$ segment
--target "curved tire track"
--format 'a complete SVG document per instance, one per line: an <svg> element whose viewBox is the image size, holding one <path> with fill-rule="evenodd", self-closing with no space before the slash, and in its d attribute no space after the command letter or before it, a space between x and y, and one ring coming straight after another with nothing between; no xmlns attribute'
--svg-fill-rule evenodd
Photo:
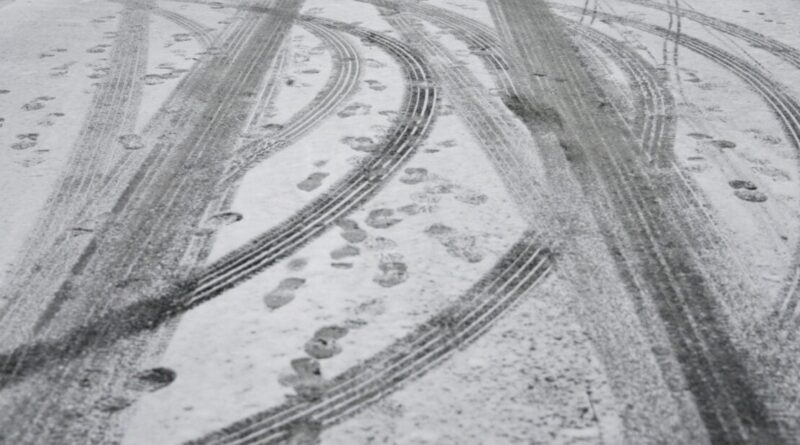
<svg viewBox="0 0 800 445"><path fill-rule="evenodd" d="M800 51L795 48L762 34L736 24L714 18L698 12L688 10L685 8L678 9L668 4L657 3L650 0L621 0L629 3L638 5L653 9L657 9L684 17L722 32L741 39L747 42L754 47L762 49L784 60L800 70Z"/></svg>
<svg viewBox="0 0 800 445"><path fill-rule="evenodd" d="M211 47L214 39L207 27L183 15L161 8L154 8L153 13L166 19L187 30L196 39L203 49Z"/></svg>
<svg viewBox="0 0 800 445"><path fill-rule="evenodd" d="M291 439L293 425L300 423L310 423L325 428L342 421L398 389L407 382L420 377L455 351L473 342L498 318L524 296L529 289L543 279L550 271L552 260L550 250L541 246L533 233L527 233L509 251L488 274L454 304L381 352L359 365L345 372L326 384L319 399L311 401L294 401L247 418L187 444L221 445L270 444L281 443Z"/></svg>
<svg viewBox="0 0 800 445"><path fill-rule="evenodd" d="M625 71L631 81L631 85L638 91L639 101L636 118L632 123L635 132L641 135L643 145L647 154L663 167L670 165L673 158L672 147L676 122L674 108L674 100L663 76L659 75L654 68L633 51L629 49L623 44L585 25L574 24L570 27L577 32L578 36L603 50ZM501 48L499 38L491 28L479 22L441 8L421 4L419 5L404 5L404 9L421 20L433 21L451 30L473 48L478 50L478 54L493 73L506 94L517 94L516 89L508 72L509 64Z"/></svg>
<svg viewBox="0 0 800 445"><path fill-rule="evenodd" d="M273 135L250 142L239 148L223 182L223 189L234 188L235 184L248 169L298 140L327 118L355 92L361 75L361 66L359 54L354 45L333 30L307 20L300 23L333 50L334 70L327 84L311 103L291 117L288 124ZM231 192L222 192L227 196Z"/></svg>
<svg viewBox="0 0 800 445"><path fill-rule="evenodd" d="M113 311L93 322L83 325L57 340L28 344L0 357L0 388L7 386L52 364L70 360L93 348L107 348L132 335L154 329L170 319L244 281L295 251L333 226L337 220L357 209L381 189L386 182L413 154L426 137L435 116L437 101L437 90L427 84L431 76L423 60L416 53L397 41L372 32L338 23L319 19L306 19L320 25L349 32L381 46L399 60L409 80L409 86L401 118L388 135L381 149L366 158L359 167L335 185L325 194L303 208L298 214L214 263L193 279L178 285L172 291L157 298L138 302L123 309ZM96 333L105 327L114 327L100 336Z"/></svg>
<svg viewBox="0 0 800 445"><path fill-rule="evenodd" d="M796 149L800 150L800 104L788 93L788 89L770 78L770 76L742 59L706 42L683 33L679 44L715 62L737 76L749 86L766 102L782 125L786 138ZM779 311L781 322L792 325L800 321L800 292L792 279ZM652 34L671 39L675 34L661 27L630 19L599 13L604 19L616 21L627 26L633 27Z"/></svg>
<svg viewBox="0 0 800 445"><path fill-rule="evenodd" d="M371 42L381 46L401 62L410 83L410 87L401 120L403 124L392 130L382 148L368 158L355 170L319 198L299 211L295 216L209 266L200 276L193 280L193 291L190 299L184 303L188 307L213 297L258 273L281 259L290 255L310 240L320 235L338 220L358 208L380 189L385 182L406 162L426 136L435 115L437 96L436 89L426 84L432 78L424 61L404 44L376 33L321 19L307 18L309 21L349 32Z"/></svg>
<svg viewBox="0 0 800 445"><path fill-rule="evenodd" d="M607 243L638 258L632 269L658 311L684 375L712 441L738 443L753 440L759 442L782 443L781 430L767 410L763 396L754 390L759 383L730 339L728 320L719 307L720 294L713 276L697 250L713 250L712 246L697 245L703 238L704 228L690 225L694 210L681 208L675 186L680 180L672 173L651 171L631 155L636 148L614 115L597 112L590 80L581 69L579 60L571 54L568 41L543 1L493 0L492 5L497 22L506 26L506 34L513 39L507 43L520 49L520 76L527 76L536 65L546 67L549 74L567 79L563 85L558 85L545 78L535 78L529 85L530 108L521 110L527 115L543 104L554 107L560 127L536 122L535 118L527 118L533 131L544 131L556 135L587 195L592 197L597 215L611 214L610 225L619 224L623 231L616 235L606 230ZM698 40L682 35L679 44L698 47ZM524 47L524 42L536 42L534 47ZM707 56L719 56L719 53L706 51ZM594 187L601 183L606 190L600 191ZM731 67L741 72L741 64Z"/></svg>
<svg viewBox="0 0 800 445"><path fill-rule="evenodd" d="M677 121L675 114L675 105L673 97L666 83L666 79L638 55L623 44L587 26L582 26L574 23L569 26L580 37L592 43L598 47L625 72L637 97L637 109L632 126L635 133L640 137L645 154L658 166L664 168L670 167L674 159L674 154L672 149Z"/></svg>

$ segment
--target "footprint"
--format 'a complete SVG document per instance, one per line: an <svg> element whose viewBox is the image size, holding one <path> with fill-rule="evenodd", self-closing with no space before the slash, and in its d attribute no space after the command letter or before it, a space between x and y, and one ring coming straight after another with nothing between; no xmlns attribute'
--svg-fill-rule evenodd
<svg viewBox="0 0 800 445"><path fill-rule="evenodd" d="M341 347L337 344L335 340L331 340L322 338L313 338L306 343L304 347L305 352L310 356L316 359L325 359L333 357L341 352Z"/></svg>
<svg viewBox="0 0 800 445"><path fill-rule="evenodd" d="M214 215L207 219L208 226L209 225L216 228L229 225L237 222L242 220L244 216L240 213L234 212L223 212Z"/></svg>
<svg viewBox="0 0 800 445"><path fill-rule="evenodd" d="M428 170L424 168L407 168L404 170L405 176L400 178L400 182L410 185L414 185L422 182L428 180Z"/></svg>
<svg viewBox="0 0 800 445"><path fill-rule="evenodd" d="M764 175L769 177L777 181L788 181L791 179L790 175L786 172L778 168L769 166L755 166L750 169L756 173Z"/></svg>
<svg viewBox="0 0 800 445"><path fill-rule="evenodd" d="M288 262L287 266L290 270L295 271L299 271L303 269L307 266L308 262L308 260L304 258L295 258Z"/></svg>
<svg viewBox="0 0 800 445"><path fill-rule="evenodd" d="M712 140L711 144L721 149L726 149L735 148L736 146L735 142L724 140Z"/></svg>
<svg viewBox="0 0 800 445"><path fill-rule="evenodd" d="M374 251L385 251L393 249L397 247L397 243L390 239L383 237L376 237L367 240L364 245L367 248Z"/></svg>
<svg viewBox="0 0 800 445"><path fill-rule="evenodd" d="M356 256L360 255L360 250L354 246L349 245L333 250L330 254L331 258L335 260L339 260L345 258Z"/></svg>
<svg viewBox="0 0 800 445"><path fill-rule="evenodd" d="M419 205L415 204L411 204L404 206L397 209L398 212L411 216L418 214L422 212L422 208Z"/></svg>
<svg viewBox="0 0 800 445"><path fill-rule="evenodd" d="M191 34L183 33L176 33L178 34L173 34L171 37L177 42L182 42L192 40L192 38Z"/></svg>
<svg viewBox="0 0 800 445"><path fill-rule="evenodd" d="M327 173L319 172L315 172L310 175L304 180L298 184L297 183L297 188L303 191L309 192L321 186L322 180L330 175Z"/></svg>
<svg viewBox="0 0 800 445"><path fill-rule="evenodd" d="M344 239L350 243L359 243L363 241L367 238L367 234L365 230L360 229L358 225L355 221L349 220L343 220L339 222L339 226L343 229L341 235Z"/></svg>
<svg viewBox="0 0 800 445"><path fill-rule="evenodd" d="M380 262L379 267L380 273L373 278L373 281L383 287L393 287L402 283L408 279L408 273L407 266L405 263L398 261L392 261L388 262Z"/></svg>
<svg viewBox="0 0 800 445"><path fill-rule="evenodd" d="M732 180L728 183L732 188L737 189L757 190L757 186L750 181L740 180Z"/></svg>
<svg viewBox="0 0 800 445"><path fill-rule="evenodd" d="M25 150L36 146L39 134L35 133L29 133L25 134L19 134L15 137L19 140L19 142L12 144L11 148L15 150Z"/></svg>
<svg viewBox="0 0 800 445"><path fill-rule="evenodd" d="M290 361L293 373L280 376L278 380L280 384L294 388L298 396L306 400L315 400L322 396L325 381L324 381L319 363L316 359L309 357L302 357Z"/></svg>
<svg viewBox="0 0 800 445"><path fill-rule="evenodd" d="M10 93L10 90L6 89L0 89L0 95L6 94Z"/></svg>
<svg viewBox="0 0 800 445"><path fill-rule="evenodd" d="M359 305L353 309L353 313L358 316L370 316L374 317L385 313L386 309L386 305L384 301L380 299L374 298Z"/></svg>
<svg viewBox="0 0 800 445"><path fill-rule="evenodd" d="M124 149L131 150L137 150L145 147L140 136L135 134L127 134L119 137L118 140Z"/></svg>
<svg viewBox="0 0 800 445"><path fill-rule="evenodd" d="M105 45L97 45L95 46L90 48L85 51L88 53L95 53L93 54L103 53L107 50Z"/></svg>
<svg viewBox="0 0 800 445"><path fill-rule="evenodd" d="M373 152L378 148L375 143L373 139L368 137L358 137L346 136L341 139L341 142L345 144L355 151L370 153Z"/></svg>
<svg viewBox="0 0 800 445"><path fill-rule="evenodd" d="M392 209L384 208L372 210L366 220L366 224L373 228L382 229L390 227L402 221L401 219L393 218L394 212Z"/></svg>
<svg viewBox="0 0 800 445"><path fill-rule="evenodd" d="M366 60L365 58L365 65L372 68L382 68L386 66L387 65L375 59L371 58L367 58Z"/></svg>
<svg viewBox="0 0 800 445"><path fill-rule="evenodd" d="M365 115L370 113L371 109L371 105L360 103L357 102L349 105L336 114L341 118L346 118L351 117L357 115Z"/></svg>
<svg viewBox="0 0 800 445"><path fill-rule="evenodd" d="M376 80L366 80L365 82L367 83L369 88L372 90L377 91L381 91L386 90L387 86Z"/></svg>
<svg viewBox="0 0 800 445"><path fill-rule="evenodd" d="M301 278L287 278L281 281L278 286L264 297L264 301L267 307L272 310L278 309L292 301L295 297L295 291L305 284L306 280Z"/></svg>
<svg viewBox="0 0 800 445"><path fill-rule="evenodd" d="M706 134L700 133L689 133L688 136L698 140L703 140L712 139L712 136Z"/></svg>
<svg viewBox="0 0 800 445"><path fill-rule="evenodd" d="M41 96L23 105L22 109L26 111L33 111L41 109L45 107L44 101L45 102L55 99L49 96Z"/></svg>
<svg viewBox="0 0 800 445"><path fill-rule="evenodd" d="M36 141L27 140L23 140L23 141L18 142L11 145L12 150L25 150L33 147L37 145Z"/></svg>
<svg viewBox="0 0 800 445"><path fill-rule="evenodd" d="M332 326L328 326L321 328L315 332L314 337L317 338L322 338L332 340L337 340L345 336L349 331L346 327L338 326L334 325Z"/></svg>
<svg viewBox="0 0 800 445"><path fill-rule="evenodd" d="M471 263L475 263L479 262L483 259L483 255L477 246L476 236L460 234L454 229L448 226L441 224L434 224L426 229L425 233L439 241L446 249L451 256L465 260Z"/></svg>
<svg viewBox="0 0 800 445"><path fill-rule="evenodd" d="M331 267L338 269L352 269L353 265L353 263L341 262L333 262L332 264L331 262Z"/></svg>
<svg viewBox="0 0 800 445"><path fill-rule="evenodd" d="M466 204L473 205L475 206L485 204L488 200L488 196L482 193L475 192L470 190L463 190L460 194L455 195L455 199Z"/></svg>
<svg viewBox="0 0 800 445"><path fill-rule="evenodd" d="M5 118L0 117L0 128L3 128L5 122Z"/></svg>
<svg viewBox="0 0 800 445"><path fill-rule="evenodd" d="M746 201L751 202L759 203L767 201L767 196L763 193L756 190L740 189L733 192L739 198Z"/></svg>
<svg viewBox="0 0 800 445"><path fill-rule="evenodd" d="M146 392L153 392L169 385L175 380L177 375L175 371L171 369L163 367L158 367L143 371L135 375L126 385L129 389Z"/></svg>
<svg viewBox="0 0 800 445"><path fill-rule="evenodd" d="M55 118L63 117L65 113L50 113L44 118L38 122L37 121L37 125L46 127L53 126L55 123Z"/></svg>
<svg viewBox="0 0 800 445"><path fill-rule="evenodd" d="M295 421L288 426L288 434L285 439L285 443L288 445L318 445L322 444L321 434L323 430L323 424L321 421L312 419L307 417L304 417L296 421Z"/></svg>
<svg viewBox="0 0 800 445"><path fill-rule="evenodd" d="M336 341L348 334L348 328L340 326L326 326L316 331L312 339L306 343L304 349L308 355L316 359L324 359L332 357L341 352L341 348Z"/></svg>

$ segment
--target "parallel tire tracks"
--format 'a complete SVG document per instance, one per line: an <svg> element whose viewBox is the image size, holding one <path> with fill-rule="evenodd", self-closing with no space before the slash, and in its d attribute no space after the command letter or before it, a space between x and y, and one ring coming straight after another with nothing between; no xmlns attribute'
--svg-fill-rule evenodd
<svg viewBox="0 0 800 445"><path fill-rule="evenodd" d="M214 40L208 29L203 25L185 16L162 8L154 8L153 13L166 19L189 31L192 36L196 38L201 47L205 49L211 47Z"/></svg>
<svg viewBox="0 0 800 445"><path fill-rule="evenodd" d="M398 389L407 382L420 377L448 357L451 353L472 343L501 315L525 295L528 290L547 275L552 265L551 252L540 245L534 234L528 232L509 251L488 274L454 304L409 334L366 361L343 373L326 384L322 396L316 400L306 401L299 400L259 413L199 439L187 443L192 444L216 445L275 444L290 441L294 425L308 423L327 428L349 417Z"/></svg>
<svg viewBox="0 0 800 445"><path fill-rule="evenodd" d="M778 428L755 389L757 383L732 342L727 319L717 304L721 296L706 266L697 256L697 234L704 231L687 223L694 210L678 207L675 185L680 180L667 172L652 171L633 155L638 149L616 115L598 112L591 81L572 50L568 39L543 1L493 0L492 10L508 41L509 47L518 48L517 73L522 83L528 85L527 101L520 114L535 133L555 134L567 156L567 168L573 169L586 194L591 200L598 219L606 218L604 233L609 247L634 256L636 260L630 267L655 306L664 324L684 375L712 441L738 443L749 440L782 443ZM551 108L559 117L555 124L538 122L534 115L542 106ZM550 76L531 78L534 67L544 67ZM566 79L561 85L550 80L551 75ZM680 43L693 42L683 36Z"/></svg>
<svg viewBox="0 0 800 445"><path fill-rule="evenodd" d="M755 47L760 48L784 60L800 70L800 50L769 37L741 26L694 11L687 10L686 8L678 9L668 4L658 3L651 0L621 0L629 3L664 11L681 16L743 40Z"/></svg>
<svg viewBox="0 0 800 445"><path fill-rule="evenodd" d="M571 28L577 32L579 37L597 46L610 56L630 78L632 86L638 91L640 99L639 107L632 125L641 138L647 155L663 168L670 165L673 158L672 147L676 121L674 114L674 100L663 76L659 75L655 69L634 52L621 43L587 26L571 24ZM502 90L508 95L517 93L508 71L509 65L503 53L499 39L492 29L481 23L458 14L439 8L422 4L404 5L404 8L420 20L434 21L453 31L456 36L466 41L494 74Z"/></svg>
<svg viewBox="0 0 800 445"><path fill-rule="evenodd" d="M787 139L794 148L800 151L800 105L795 98L790 95L787 88L775 81L767 74L738 57L692 36L683 34L680 41L681 45L717 63L741 79L760 96L770 108L781 124ZM800 321L800 291L796 285L791 283L778 311L781 322L789 325L793 325ZM598 13L602 18L620 23L649 33L667 38L673 38L675 34L664 28L639 21L602 13Z"/></svg>
<svg viewBox="0 0 800 445"><path fill-rule="evenodd" d="M380 46L400 61L408 82L404 107L395 126L386 136L381 148L370 155L353 171L323 195L304 207L295 216L256 238L247 245L229 254L211 265L192 280L181 283L173 291L155 299L140 302L108 314L92 323L87 323L58 340L27 345L0 357L0 375L4 384L12 383L53 363L71 359L94 347L105 348L132 335L153 329L168 320L244 281L300 248L332 227L340 219L361 206L384 186L386 182L414 153L427 136L434 119L437 105L437 90L429 85L431 77L424 60L404 44L372 32L331 21L307 18L315 24L351 33ZM96 335L98 330L108 326L117 327L101 336Z"/></svg>
<svg viewBox="0 0 800 445"><path fill-rule="evenodd" d="M665 76L661 75L638 55L623 44L589 27L573 23L569 26L581 38L593 43L609 56L627 75L637 97L637 108L632 126L635 133L640 137L645 154L655 165L664 168L670 168L675 157L672 148L674 143L675 127L677 123L673 96L666 84Z"/></svg>
<svg viewBox="0 0 800 445"><path fill-rule="evenodd" d="M358 208L380 189L385 182L407 161L427 135L435 115L437 96L436 89L428 85L431 75L422 59L405 45L379 34L321 19L307 18L309 21L349 32L382 47L401 62L410 86L406 99L406 104L400 118L401 124L390 132L381 148L367 158L351 173L321 196L306 206L290 219L252 240L245 246L216 261L191 282L192 290L189 299L183 303L188 307L213 297L243 281L280 260L290 255L302 246L328 229L338 220Z"/></svg>
<svg viewBox="0 0 800 445"><path fill-rule="evenodd" d="M329 80L314 100L290 118L285 126L274 134L244 144L238 149L222 183L222 189L232 189L240 178L248 169L298 140L327 118L356 91L361 72L361 64L358 52L353 44L334 31L311 21L306 20L300 23L333 50L334 68ZM222 191L222 195L230 196L230 191Z"/></svg>
<svg viewBox="0 0 800 445"><path fill-rule="evenodd" d="M11 389L10 397L1 399L2 407L11 414L0 421L7 438L18 443L32 442L31 435L36 435L36 441L69 441L87 434L86 428L99 428L91 433L106 434L106 429L97 425L111 421L108 416L77 423L68 421L70 407L92 408L107 391L123 391L124 371L135 365L157 337L138 336L117 348L103 349L95 345L117 335L125 326L104 324L105 318L116 306L130 305L156 294L176 277L169 275L175 271L190 231L213 189L207 185L219 178L220 161L233 149L232 140L238 135L239 119L251 106L246 94L259 86L300 6L301 0L273 0L269 15L249 10L224 36L225 47L215 56L200 62L200 68L185 78L171 99L188 106L177 113L172 110L161 111L143 139L156 142L145 158L121 155L118 165L141 166L121 194L105 198L112 201L110 221L88 246L79 265L62 287L66 292L60 302L36 295L25 302L30 313L38 306L48 305L39 317L40 339L57 339L79 327L91 326L92 331L75 344L60 344L59 350L77 354L78 360L62 362L63 366L46 368L41 374ZM97 391L88 391L65 382L77 382L90 368L109 370L93 382ZM25 368L27 361L49 359L21 354L14 368ZM27 351L34 354L41 351L33 348ZM125 289L133 282L136 289Z"/></svg>
<svg viewBox="0 0 800 445"><path fill-rule="evenodd" d="M30 237L18 266L16 276L7 286L11 289L24 286L26 295L34 293L45 284L67 272L70 266L68 262L72 251L83 245L83 240L74 238L71 229L83 229L81 209L99 193L97 179L107 175L112 151L118 146L117 137L133 131L142 94L142 78L145 73L148 47L149 11L152 2L137 1L128 3L121 13L118 34L110 53L110 71L107 77L100 83L91 103L90 109L64 169L65 173L44 207L44 211ZM24 297L23 292L11 292L12 297L0 309L0 323L12 311L18 299Z"/></svg>

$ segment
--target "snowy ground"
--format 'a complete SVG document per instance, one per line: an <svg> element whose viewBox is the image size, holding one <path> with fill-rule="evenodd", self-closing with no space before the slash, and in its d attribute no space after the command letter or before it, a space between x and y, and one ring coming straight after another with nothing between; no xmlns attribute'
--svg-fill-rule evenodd
<svg viewBox="0 0 800 445"><path fill-rule="evenodd" d="M658 312L658 276L634 272L651 266L637 249L638 233L595 209L578 171L529 178L532 190L516 189L510 172L547 164L556 156L578 164L562 142L563 153L549 154L547 123L536 133L510 100L530 93L551 67L522 80L518 50L507 47L515 22L496 22L505 0L342 1L0 0L0 287L0 324L45 306L25 302L63 298L41 287L43 295L10 296L29 285L13 278L35 274L48 257L29 259L43 216L70 172L67 167L107 74L121 18L130 7L149 10L144 75L134 80L142 92L130 140L160 141L208 130L201 118L179 133L186 111L164 109L177 103L210 108L193 78L219 89L238 84L254 67L234 67L217 88L214 60L230 61L253 38L269 47L268 36L247 35L247 24L274 12L293 18L258 88L237 93L250 110L220 124L236 129L236 149L258 143L278 149L250 159L231 189L209 179L208 190L220 190L209 207L186 218L191 236L178 268L167 270L157 261L145 272L127 271L132 282L156 276L183 290L172 295L156 284L97 315L99 336L115 339L80 342L92 355L127 346L143 353L109 363L100 386L81 383L93 363L66 347L28 359L11 354L28 343L0 347L0 409L14 409L40 400L26 394L24 379L66 363L73 368L58 412L87 411L71 423L37 416L28 427L0 420L0 443L43 443L58 436L69 444L89 430L92 443L238 443L235 437L262 434L259 444L708 443L731 437L709 419L709 406L726 416L743 401L703 400L691 377L698 362L682 353L668 316ZM674 102L663 112L675 134L665 138L670 163L661 171L641 160L659 199L643 204L663 208L690 243L686 251L699 268L675 273L707 280L726 340L742 364L742 375L765 408L765 419L752 421L750 443L795 443L800 432L797 372L797 329L800 322L800 176L800 57L752 41L777 41L800 52L800 6L793 0L751 1L674 0L666 2L631 0L553 0L547 4L554 15L600 33L651 68ZM625 62L568 30L583 67L628 128L650 115L638 108L640 82L627 76ZM581 252L587 258L602 258L618 276L601 276L598 268L582 277L628 302L604 328L580 300L602 306L607 294L587 294L565 262L575 260L569 245L589 245L594 238L608 244L608 253ZM527 257L513 250L532 230L547 249L546 273L527 283L539 269L514 269L521 277L501 282L503 267ZM667 39L652 26L709 44L763 78L756 88L740 72L685 44L673 33ZM624 338L637 338L643 372L630 381L647 382L653 393L626 384L623 359L603 352L625 347ZM84 251L66 252L48 277L56 288L80 275ZM692 288L684 289L684 311L705 349L718 346L703 314L691 314ZM128 311L152 324L128 334L107 323L109 310ZM339 394L355 380L415 360L406 373ZM470 335L434 360L439 343L420 346L418 334L431 325L443 332L441 344ZM262 238L278 253L258 267L244 252ZM83 322L53 304L58 332L76 332ZM507 302L459 319L473 296ZM151 300L167 306L171 296L175 318L135 309L136 303ZM77 337L42 334L35 328L27 339L79 345ZM481 109L464 105L469 92L447 89L458 82L480 91ZM234 271L222 289L203 295L205 284L218 279L221 269ZM669 241L657 246L659 260L668 263L680 246ZM135 252L119 235L113 218L101 235ZM436 90L436 101L421 107L410 93ZM199 157L185 165L165 165L177 176L205 161ZM85 402L81 391L98 391L111 405ZM119 200L150 174L146 162ZM550 207L532 210L528 193L540 194ZM295 246L287 241L295 227L309 239ZM488 53L513 65L503 70L487 62ZM531 158L505 164L504 155L523 152ZM330 220L320 217L338 206L353 206ZM509 283L523 288L509 298L500 289ZM671 198L674 191L686 200L686 213ZM158 157L157 147L137 147L146 156ZM530 42L531 54L548 47L546 42ZM73 234L52 233L55 247ZM611 184L589 186L613 196ZM414 69L424 71L425 80L409 80ZM410 150L395 165L389 162L408 145ZM234 105L223 104L208 115L218 116ZM741 27L721 28L700 16ZM355 190L373 190L353 204ZM125 150L121 133L118 144L100 150ZM356 60L341 60L345 51L354 51ZM554 181L565 177L584 188ZM553 210L558 217L532 217ZM663 186L663 178L681 179Z"/></svg>

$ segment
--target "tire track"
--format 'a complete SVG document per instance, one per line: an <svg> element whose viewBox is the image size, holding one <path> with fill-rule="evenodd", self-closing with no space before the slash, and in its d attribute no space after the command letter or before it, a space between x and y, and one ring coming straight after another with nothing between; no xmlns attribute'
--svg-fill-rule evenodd
<svg viewBox="0 0 800 445"><path fill-rule="evenodd" d="M206 49L212 46L214 39L207 27L183 15L161 8L154 8L153 13L164 18L185 29L196 39L203 49Z"/></svg>
<svg viewBox="0 0 800 445"><path fill-rule="evenodd" d="M573 23L569 26L579 37L597 46L625 72L637 98L637 109L634 120L630 124L635 134L639 136L644 152L650 161L662 168L671 168L674 158L673 146L677 121L675 114L675 103L664 76L660 74L637 54L621 43L587 26L579 26Z"/></svg>
<svg viewBox="0 0 800 445"><path fill-rule="evenodd" d="M206 219L224 211L230 207L240 180L249 169L300 139L327 118L356 91L361 75L361 62L358 52L352 43L337 32L307 20L300 23L332 50L334 67L329 80L313 101L292 116L287 125L273 135L259 137L252 141L239 146L231 159L227 162L228 166L218 188L215 200L209 207L204 217ZM248 134L260 131L253 126L259 121L259 114L269 107L278 89L277 78L282 69L287 50L284 51L276 68L272 70L272 75L248 125ZM208 239L209 233L197 237L187 252L187 256L201 261L207 257L210 251L211 244Z"/></svg>
<svg viewBox="0 0 800 445"><path fill-rule="evenodd" d="M589 27L572 24L572 28L580 37L598 47L611 57L627 75L633 88L638 90L639 102L635 120L631 124L635 132L641 136L644 150L659 166L670 167L673 159L672 147L676 123L673 98L664 78L654 68L626 46ZM478 49L478 55L495 76L502 89L509 95L517 93L508 71L509 65L501 49L499 39L494 31L487 26L458 14L443 9L425 5L402 5L407 11L419 19L433 21L453 31L455 35L468 43L470 47Z"/></svg>
<svg viewBox="0 0 800 445"><path fill-rule="evenodd" d="M171 276L181 258L187 237L214 189L208 186L220 177L222 160L232 151L241 123L240 119L252 105L246 93L258 90L300 6L300 0L274 0L267 15L249 10L244 12L237 25L228 30L222 53L203 62L201 69L184 79L184 89L174 95L182 99L178 104L193 105L178 115L166 110L158 115L164 120L149 126L150 134L142 139L162 142L150 150L133 180L113 207L109 223L93 240L93 245L85 251L79 266L61 288L69 292L55 311L52 301L38 320L39 339L54 339L87 325L94 332L81 345L62 344L57 348L80 358L43 372L8 389L0 404L9 415L0 421L7 439L17 443L81 441L90 435L106 437L114 432L107 427L116 419L112 414L123 408L107 408L109 402L118 407L120 394L134 399L138 395L125 388L126 373L149 353L157 353L159 335L166 336L168 331L128 339L111 349L95 348L96 344L115 334L123 326L101 324L112 308L136 303L151 295L156 295L175 278ZM93 413L85 422L69 421L72 408ZM104 369L103 373L90 378L91 391L71 382L81 382L92 369ZM25 360L42 360L22 354L16 367L25 367ZM135 166L136 160L122 157Z"/></svg>
<svg viewBox="0 0 800 445"><path fill-rule="evenodd" d="M601 357L614 357L613 362L607 364L607 372L616 396L625 404L652 407L653 414L629 410L633 431L645 431L649 434L674 434L674 427L665 423L664 419L679 419L683 422L696 423L691 413L692 409L683 391L669 392L667 378L678 381L673 370L665 374L652 352L648 336L663 337L658 324L637 318L637 299L629 298L615 260L620 256L607 248L587 203L567 167L547 165L533 150L539 143L515 120L507 108L516 108L519 104L518 94L504 98L505 105L483 92L485 88L445 50L416 23L407 23L402 12L412 10L408 3L368 0L372 3L389 10L386 16L392 25L430 54L429 59L439 62L435 68L445 93L452 92L448 98L486 153L525 218L543 234L543 238L559 243L564 280L560 282L574 298L574 308L590 336L594 338ZM437 15L432 7L419 16L427 19ZM539 114L544 119L556 119L552 113L546 111ZM658 395L643 398L643 394ZM602 281L592 277L605 277ZM470 22L462 17L460 22Z"/></svg>
<svg viewBox="0 0 800 445"><path fill-rule="evenodd" d="M650 0L621 0L629 3L638 5L653 9L656 9L687 18L698 23L708 26L716 30L744 40L754 47L762 49L800 69L800 51L791 46L757 32L751 30L747 28L703 14L667 4L657 3Z"/></svg>
<svg viewBox="0 0 800 445"><path fill-rule="evenodd" d="M548 274L552 265L551 252L540 244L534 234L528 232L509 251L488 274L454 304L381 352L359 365L346 371L325 384L322 396L315 400L297 400L257 414L187 444L268 444L283 443L291 439L293 427L299 423L314 424L324 429L342 421L398 389L406 383L423 375L457 350L465 347L478 338L496 320Z"/></svg>
<svg viewBox="0 0 800 445"><path fill-rule="evenodd" d="M127 2L120 15L118 33L110 52L110 71L107 79L100 83L91 103L89 111L64 169L64 173L47 202L27 241L15 272L6 287L6 302L0 309L0 324L6 318L16 302L24 293L12 291L33 281L47 281L68 272L70 251L84 247L83 239L71 238L68 228L81 228L83 222L79 210L96 195L97 189L90 184L94 178L105 175L110 154L108 148L118 145L117 139L120 135L132 132L135 123L142 94L142 78L145 73L148 48L149 10L152 6L152 0Z"/></svg>
<svg viewBox="0 0 800 445"><path fill-rule="evenodd" d="M305 207L295 216L211 265L196 277L180 284L157 298L136 302L122 309L111 312L93 323L86 323L58 340L33 343L15 350L0 357L0 388L9 386L55 363L62 363L78 357L90 348L108 348L130 336L154 329L168 320L221 293L292 253L331 227L340 219L358 208L376 193L385 183L415 152L427 135L435 116L437 97L436 90L428 85L431 77L423 59L399 42L362 29L320 19L306 18L316 24L348 32L379 45L400 61L410 83L401 117L388 135L382 149L369 156L358 168L330 189L327 193ZM105 326L117 327L101 336L96 333Z"/></svg>
<svg viewBox="0 0 800 445"><path fill-rule="evenodd" d="M437 96L436 90L428 85L431 76L423 60L414 51L394 40L359 28L346 26L336 22L315 18L307 18L307 20L355 34L363 39L379 45L401 61L411 86L403 114L403 124L391 131L383 147L364 161L359 167L322 196L302 209L292 218L253 240L247 245L218 260L193 281L192 297L185 305L191 306L217 295L293 253L297 249L329 228L339 219L356 209L377 192L380 188L415 151L417 147L425 138L435 115Z"/></svg>
<svg viewBox="0 0 800 445"><path fill-rule="evenodd" d="M223 189L232 190L221 193L229 197L235 185L248 169L298 140L327 118L356 91L362 69L359 55L354 45L337 33L325 27L310 21L303 21L301 24L333 50L334 69L327 84L314 100L290 118L287 125L273 135L245 144L238 149L223 182ZM230 202L228 197L223 208Z"/></svg>
<svg viewBox="0 0 800 445"><path fill-rule="evenodd" d="M52 235L44 234L34 238L47 248L46 236L52 236L59 244L40 255L40 259L28 269L31 277L9 286L12 297L0 316L5 325L0 325L0 335L6 344L19 344L30 340L32 327L37 331L57 313L65 302L73 298L74 288L72 278L83 273L88 259L97 252L98 233L108 225L112 215L135 187L134 181L153 150L163 151L187 137L191 129L189 122L194 113L205 108L207 92L210 87L208 73L227 70L231 57L240 53L247 36L251 34L263 10L251 11L255 7L238 12L231 22L235 23L224 29L221 37L222 45L214 56L199 61L175 89L162 108L144 130L143 145L147 148L140 150L107 150L108 164L113 166L105 177L88 180L102 183L91 198L76 206L75 226L81 228L81 221L92 221L91 230L77 232L78 236L51 228ZM28 295L41 295L41 299L19 298ZM56 217L52 221L65 221Z"/></svg>
<svg viewBox="0 0 800 445"><path fill-rule="evenodd" d="M754 387L758 383L731 341L728 320L719 307L720 291L696 251L710 246L697 246L698 240L693 234L705 232L702 227L692 227L684 222L692 211L675 206L670 202L680 195L674 191L677 180L668 174L652 172L634 155L639 149L621 119L614 115L597 111L596 92L557 21L543 1L493 0L490 5L497 22L502 27L508 46L519 49L516 75L528 88L526 100L518 113L535 134L553 134L558 138L560 147L551 145L548 150L566 151L568 164L560 167L572 169L591 201L598 219L605 221L604 235L610 248L638 258L631 268L657 308L712 442L727 443L762 442L783 443L779 430ZM550 109L559 117L553 122L543 122L535 117L541 108ZM548 76L532 77L535 67L546 67ZM551 82L550 77L563 78L565 82ZM692 41L683 35L681 42Z"/></svg>
<svg viewBox="0 0 800 445"><path fill-rule="evenodd" d="M691 36L683 34L680 44L720 65L741 79L762 98L771 109L782 125L786 138L796 149L800 151L800 104L788 93L788 89L772 79L765 73L744 60L721 49ZM785 292L785 296L778 311L780 322L788 326L795 325L800 319L800 311L798 307L800 296L793 275L790 279ZM673 38L674 34L668 30L655 25L650 25L642 22L606 14L600 14L604 19L614 21L653 34L667 38Z"/></svg>

